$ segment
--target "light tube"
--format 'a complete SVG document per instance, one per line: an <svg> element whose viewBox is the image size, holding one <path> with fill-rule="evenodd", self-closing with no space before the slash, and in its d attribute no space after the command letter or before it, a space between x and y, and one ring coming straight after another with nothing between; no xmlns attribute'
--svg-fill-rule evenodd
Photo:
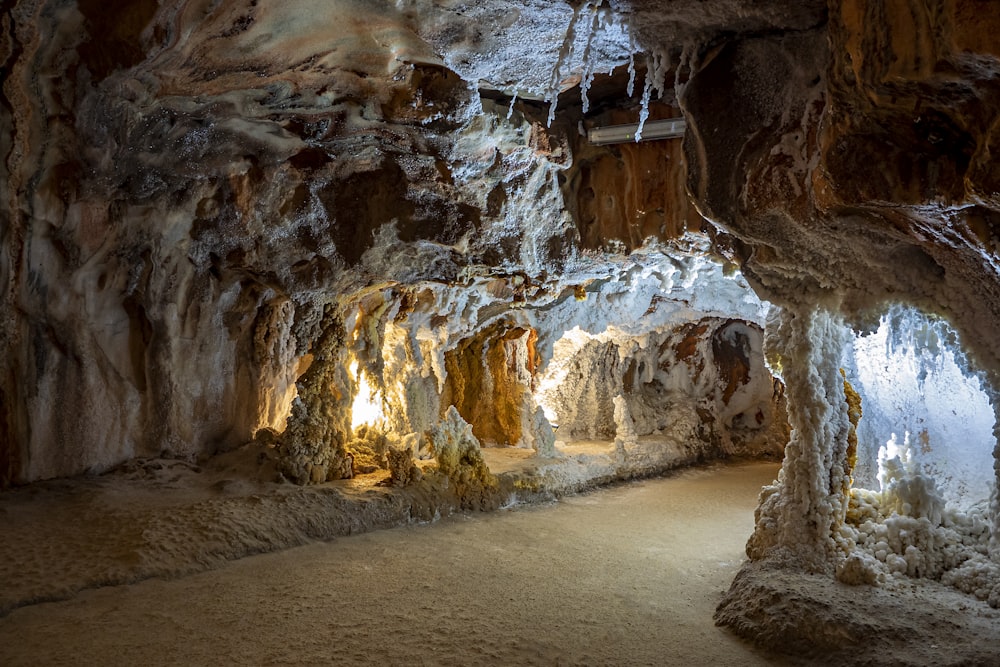
<svg viewBox="0 0 1000 667"><path fill-rule="evenodd" d="M630 142L635 142L635 135L639 127L637 123L627 125L618 125L592 128L588 132L588 138L591 143L597 145ZM686 121L682 118L676 118L644 122L640 141L646 141L682 137L686 129Z"/></svg>

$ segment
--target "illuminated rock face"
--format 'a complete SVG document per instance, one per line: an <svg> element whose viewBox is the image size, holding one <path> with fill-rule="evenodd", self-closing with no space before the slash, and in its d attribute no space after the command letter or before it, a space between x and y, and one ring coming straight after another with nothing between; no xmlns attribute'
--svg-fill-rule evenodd
<svg viewBox="0 0 1000 667"><path fill-rule="evenodd" d="M455 408L481 442L550 450L553 435L537 396L559 340L570 330L614 338L618 360L597 416L578 433L635 437L663 429L659 388L635 379L651 372L663 388L678 379L621 342L631 337L680 350L690 343L711 370L689 374L707 403L688 415L726 450L737 430L780 423L776 396L759 358L736 354L722 322L758 332L765 314L754 294L707 259L708 245L677 240L703 227L761 296L788 308L775 359L799 349L810 370L787 382L797 439L787 477L800 475L813 500L842 489L847 423L830 342L840 318L871 327L888 302L905 301L949 317L988 376L1000 368L994 224L997 214L997 59L991 14L971 0L952 0L936 10L917 0L878 10L863 2L612 0L605 2L300 2L14 3L3 14L0 197L0 348L0 484L107 469L133 456L209 454L266 433L282 454L284 475L302 483L353 475L351 407L361 379L377 387L388 408L384 425L417 455L427 455L426 435ZM579 124L635 122L639 105L656 116L684 114L690 131L683 141L602 148L587 145ZM825 559L840 508L835 498L809 545ZM552 123L548 97L562 91ZM813 424L815 402L830 419ZM840 315L815 314L817 304Z"/></svg>
<svg viewBox="0 0 1000 667"><path fill-rule="evenodd" d="M373 378L390 404L389 426L416 446L454 403L489 442L527 445L546 452L552 435L530 393L531 377L564 330L594 316L553 318L533 309L600 291L586 285L623 266L621 254L581 254L581 248L622 250L640 247L648 236L667 241L700 224L682 191L684 161L677 143L595 150L577 132L581 103L570 100L549 129L539 97L572 87L586 68L602 71L625 64L631 49L625 14L592 14L603 27L586 59L581 28L574 48L551 75L574 15L567 3L481 3L473 10L452 3L339 2L268 4L21 2L3 14L4 100L0 110L3 179L0 273L5 288L0 329L5 371L0 378L0 480L3 484L101 470L136 456L195 456L238 446L265 427L282 454L284 475L304 483L352 475L350 408L360 372ZM478 406L476 377L448 376L468 346L509 321L502 345L477 366L497 403ZM737 3L719 3L720 14L680 13L673 34L713 34L735 16ZM775 25L778 4L740 18L749 30ZM620 120L599 80L592 88L608 123ZM528 359L532 335L542 356L505 374L497 371L512 359ZM708 304L692 317L733 315ZM666 299L675 305L692 300L687 288ZM659 317L649 294L638 307ZM511 106L504 92L528 100Z"/></svg>
<svg viewBox="0 0 1000 667"><path fill-rule="evenodd" d="M740 320L706 318L636 337L606 334L592 337L576 331L555 346L559 364L552 372L558 378L540 394L540 400L557 424L560 438L613 440L622 437L623 429L632 437L659 436L694 447L702 443L703 451L720 451L728 455L780 455L788 438L782 386L764 366L762 351L763 336L760 328Z"/></svg>

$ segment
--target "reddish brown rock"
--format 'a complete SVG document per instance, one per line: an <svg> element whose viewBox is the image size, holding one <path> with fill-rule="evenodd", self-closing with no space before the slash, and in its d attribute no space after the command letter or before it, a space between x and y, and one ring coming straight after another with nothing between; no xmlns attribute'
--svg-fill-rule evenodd
<svg viewBox="0 0 1000 667"><path fill-rule="evenodd" d="M763 293L780 302L819 302L861 318L891 302L906 301L949 316L963 332L980 365L991 373L1000 367L1000 349L989 332L1000 324L993 228L1000 208L993 194L1000 188L1000 176L988 156L997 142L995 115L1000 99L996 47L984 46L969 28L969 17L985 4L959 0L937 5L916 0L887 6L850 2L833 3L828 25L810 32L729 42L708 57L691 76L682 100L692 128L686 147L691 168L690 186L705 213L732 237L719 239Z"/></svg>
<svg viewBox="0 0 1000 667"><path fill-rule="evenodd" d="M687 168L680 139L635 143L627 142L606 147L591 146L585 139L577 137L573 165L568 171L564 185L578 228L582 247L592 249L612 247L634 250L650 239L664 241L682 236L686 232L699 230L703 220L691 203L684 188ZM603 125L628 124L638 122L636 111L611 110L598 116L592 123ZM651 119L680 117L680 111L664 104L652 104Z"/></svg>
<svg viewBox="0 0 1000 667"><path fill-rule="evenodd" d="M537 360L534 344L537 333L505 322L499 322L462 341L445 358L447 376L441 404L442 418L450 406L455 406L462 418L472 426L472 431L481 442L497 445L515 445L520 443L523 437L525 414L534 410L527 395L531 392Z"/></svg>

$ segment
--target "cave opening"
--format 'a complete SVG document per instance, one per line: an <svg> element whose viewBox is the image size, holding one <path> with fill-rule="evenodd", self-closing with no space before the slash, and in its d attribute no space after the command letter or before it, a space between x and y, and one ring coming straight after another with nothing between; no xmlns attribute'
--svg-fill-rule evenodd
<svg viewBox="0 0 1000 667"><path fill-rule="evenodd" d="M385 401L384 394L377 385L369 381L367 373L360 368L359 364L355 360L350 367L351 376L356 378L356 391L351 406L351 425L354 430L362 426L378 428L384 424L385 418Z"/></svg>
<svg viewBox="0 0 1000 667"><path fill-rule="evenodd" d="M900 455L911 469L934 479L937 490L950 506L963 510L987 503L995 484L994 467L995 417L985 379L964 350L960 336L944 319L927 315L912 307L893 306L880 318L876 330L856 335L844 361L851 369L847 376L861 396L863 415L857 427L858 457L853 474L855 487L885 491L886 461Z"/></svg>
<svg viewBox="0 0 1000 667"><path fill-rule="evenodd" d="M995 520L995 418L986 377L978 371L956 332L945 319L908 306L893 305L870 327L853 331L840 316L822 309L772 311L768 317L766 346L769 365L788 383L790 436L779 478L762 492L755 531L746 548L751 559L745 580L737 579L717 615L725 623L739 606L746 612L747 581L763 582L786 568L833 574L840 583L896 588L918 581L938 582L995 604L995 590L988 582L998 568L992 557ZM922 589L918 596L934 596Z"/></svg>
<svg viewBox="0 0 1000 667"><path fill-rule="evenodd" d="M883 583L891 576L936 580L988 601L993 593L982 585L983 573L996 568L989 559L996 509L990 505L995 495L995 416L985 376L976 369L958 334L944 318L930 315L910 306L896 305L889 307L873 328L846 336L844 388L852 428L845 462L851 479L844 511L844 525L833 532L847 558L838 564L838 579L850 583Z"/></svg>
<svg viewBox="0 0 1000 667"><path fill-rule="evenodd" d="M769 305L758 299L737 269L706 253L706 238L690 234L666 244L650 240L638 252L597 255L569 281L559 276L533 281L518 274L475 277L461 286L430 282L368 293L346 309L343 353L329 358L345 372L333 372L327 393L331 416L346 402L351 406L350 431L341 438L349 475L389 469L390 451L409 451L421 466L437 460L433 432L441 424L459 419L488 458L503 458L502 449L519 448L540 457L556 457L588 443L608 456L621 471L646 474L685 463L735 457L779 458L788 433L783 384L769 373L763 355L763 326Z"/></svg>
<svg viewBox="0 0 1000 667"><path fill-rule="evenodd" d="M557 442L570 443L592 441L612 442L626 450L659 444L696 452L699 459L735 456L781 457L785 428L783 384L766 369L762 352L763 332L759 324L746 320L709 316L658 327L639 336L626 334L615 324L593 335L574 326L553 345L553 357L538 383L536 399L553 425L558 425Z"/></svg>

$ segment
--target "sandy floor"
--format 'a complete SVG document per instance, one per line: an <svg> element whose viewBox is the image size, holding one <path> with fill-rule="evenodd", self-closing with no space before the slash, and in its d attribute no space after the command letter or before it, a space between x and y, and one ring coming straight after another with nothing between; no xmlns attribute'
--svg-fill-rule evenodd
<svg viewBox="0 0 1000 667"><path fill-rule="evenodd" d="M387 471L306 487L275 481L273 464L265 449L247 447L198 463L161 459L134 461L107 475L35 483L0 493L0 617L25 604L68 599L84 589L134 583L151 577L175 578L217 568L232 560L354 534L426 521L461 511L462 501L446 477L431 472L419 483L403 487L386 486ZM619 480L662 473L697 461L697 449L652 439L627 458L618 455L613 442L567 444L552 458L531 456L531 451L512 448L486 449L482 452L499 485L488 504L491 508L544 501ZM434 468L432 461L421 461L426 471Z"/></svg>
<svg viewBox="0 0 1000 667"><path fill-rule="evenodd" d="M239 560L217 569L169 581L153 579L132 585L84 591L69 600L21 607L0 620L0 664L144 664L533 665L747 665L776 663L713 624L712 613L740 566L760 487L774 479L778 464L765 463L690 469L665 478L618 486L540 506L451 518L436 523L375 532Z"/></svg>

